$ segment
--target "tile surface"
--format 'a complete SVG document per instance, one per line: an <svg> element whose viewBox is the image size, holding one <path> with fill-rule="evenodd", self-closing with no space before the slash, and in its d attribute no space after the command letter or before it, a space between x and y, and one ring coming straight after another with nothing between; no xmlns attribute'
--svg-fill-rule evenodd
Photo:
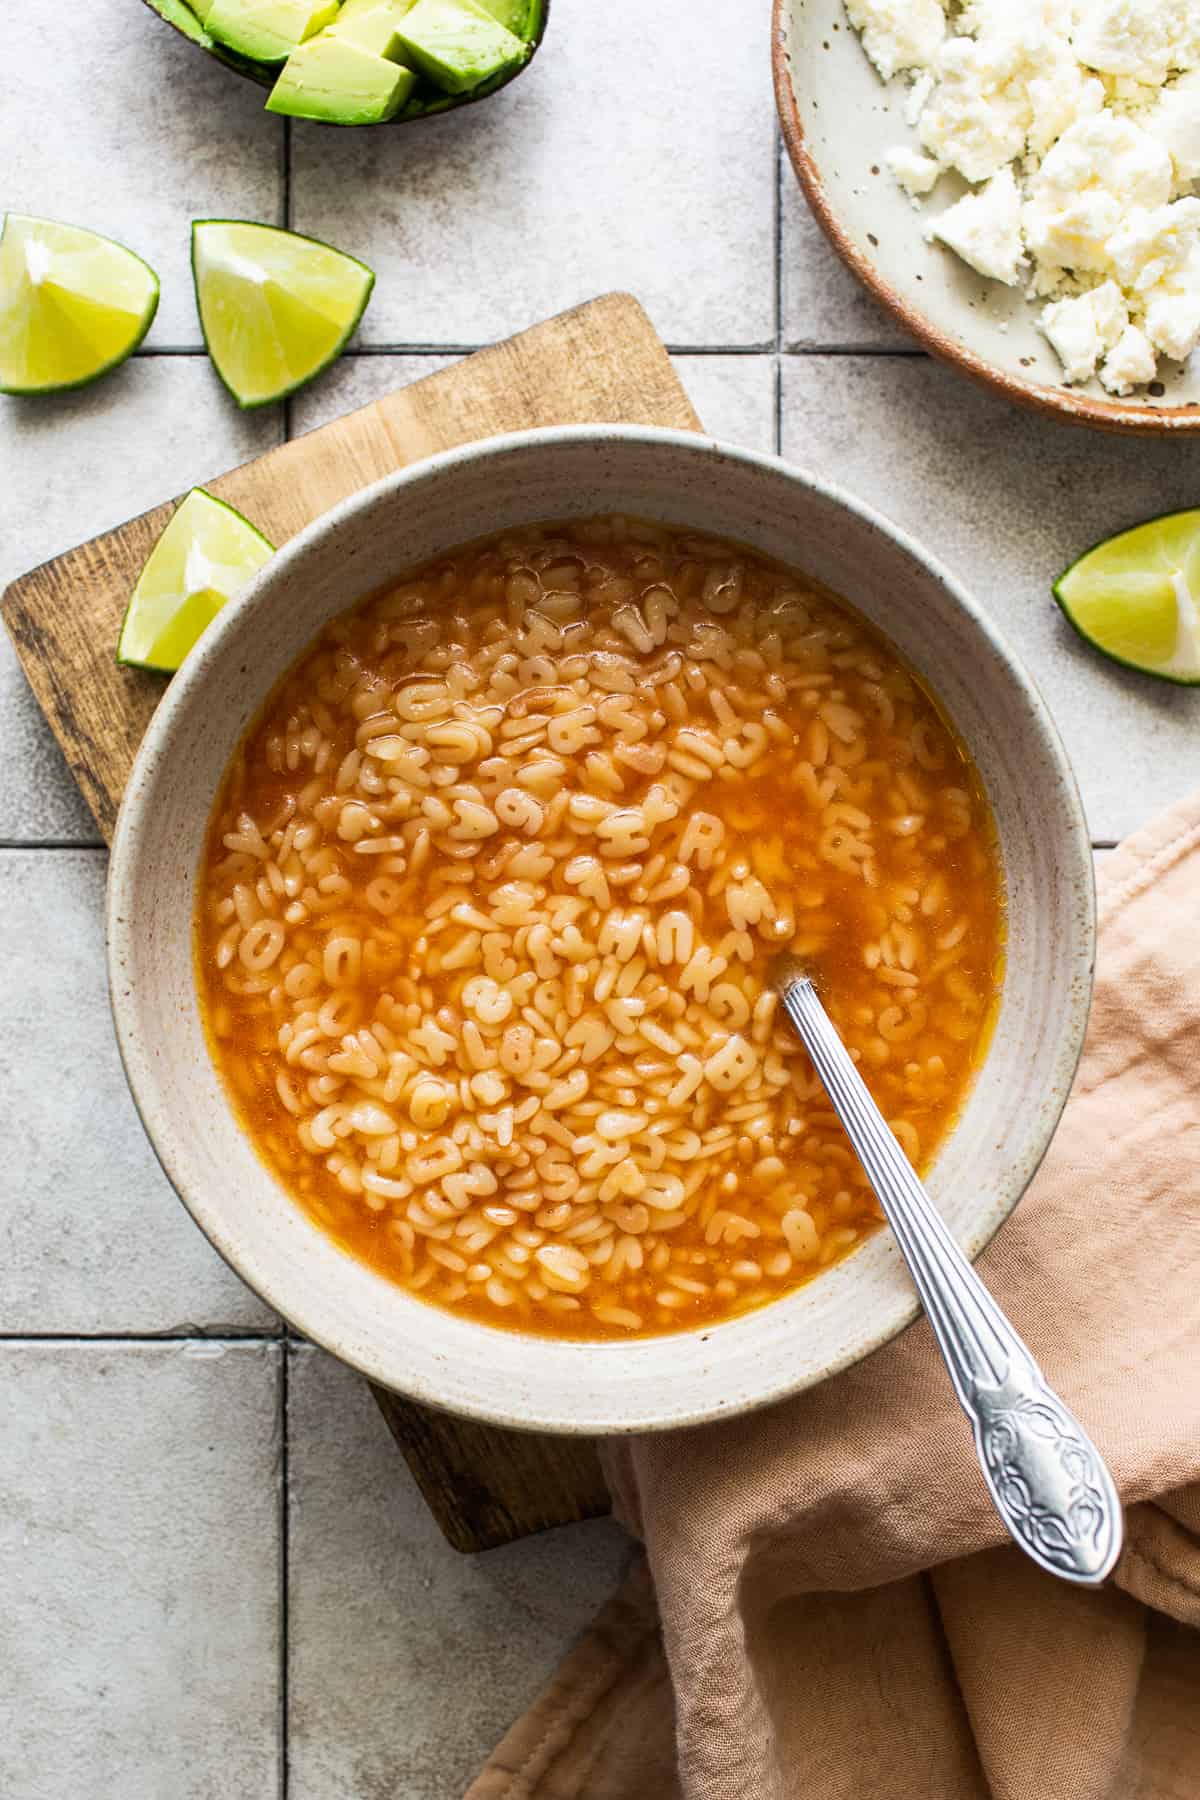
<svg viewBox="0 0 1200 1800"><path fill-rule="evenodd" d="M783 454L842 484L907 529L947 563L984 605L1040 685L1073 760L1094 841L1115 841L1189 790L1200 778L1200 694L1127 671L1099 656L1071 630L1053 602L1049 585L1065 566L1098 539L1156 513L1195 504L1200 482L1200 445L1149 439L1134 442L1062 425L1016 409L928 358L786 357L783 374Z"/></svg>
<svg viewBox="0 0 1200 1800"><path fill-rule="evenodd" d="M396 355L384 354L358 355L350 352L312 386L295 396L290 404L293 435L303 434L451 365L458 357L443 355Z"/></svg>
<svg viewBox="0 0 1200 1800"><path fill-rule="evenodd" d="M85 7L63 6L56 0L24 0L5 7L5 84L0 116L0 167L5 175L0 206L85 226L126 244L151 264L161 280L160 306L147 344L200 346L189 261L189 221L202 216L241 217L276 223L283 219L282 122L263 113L264 90L224 68L143 7L128 0L89 0Z"/></svg>
<svg viewBox="0 0 1200 1800"><path fill-rule="evenodd" d="M0 911L8 925L0 940L0 1086L11 1131L20 1121L21 1156L7 1155L0 1166L0 1331L7 1333L144 1333L203 1328L269 1328L274 1317L222 1262L187 1216L159 1167L129 1098L112 1033L105 982L102 923L105 858L101 851L0 851Z"/></svg>
<svg viewBox="0 0 1200 1800"><path fill-rule="evenodd" d="M841 261L810 210L785 153L781 165L781 218L782 342L785 349L915 350L917 341L899 325Z"/></svg>
<svg viewBox="0 0 1200 1800"><path fill-rule="evenodd" d="M730 15L712 0L604 0L555 0L548 36L534 66L494 101L401 130L330 132L300 124L292 131L292 211L295 228L336 243L375 267L379 279L362 327L362 342L390 346L482 344L614 287L634 290L668 344L763 345L774 339L774 113L767 72L768 11L760 6L753 29L730 29Z"/></svg>
<svg viewBox="0 0 1200 1800"><path fill-rule="evenodd" d="M267 1800L278 1793L279 1753L277 1389L275 1345L0 1345L0 1378L6 1398L0 1422L0 1584L5 1596L0 1621L0 1790L8 1800Z"/></svg>
<svg viewBox="0 0 1200 1800"><path fill-rule="evenodd" d="M282 440L282 408L242 415L234 407L203 358L136 357L114 375L83 391L33 400L0 399L0 586L42 561L179 492L263 451ZM0 630L0 761L7 775L0 787L0 841L49 839L97 843L99 834L29 689L6 634Z"/></svg>
<svg viewBox="0 0 1200 1800"><path fill-rule="evenodd" d="M615 1586L629 1556L629 1541L617 1526L599 1521L568 1528L479 1556L464 1557L446 1547L406 1472L363 1383L321 1352L305 1347L293 1353L289 1383L289 1446L292 1523L289 1562L289 1800L457 1800L488 1754Z"/></svg>
<svg viewBox="0 0 1200 1800"><path fill-rule="evenodd" d="M775 360L766 356L675 355L672 363L707 433L742 447L770 454L777 452L777 388Z"/></svg>

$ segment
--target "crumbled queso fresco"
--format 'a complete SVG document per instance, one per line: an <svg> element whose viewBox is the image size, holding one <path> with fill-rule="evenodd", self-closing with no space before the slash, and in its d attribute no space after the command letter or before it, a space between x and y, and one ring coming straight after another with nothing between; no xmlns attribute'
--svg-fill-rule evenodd
<svg viewBox="0 0 1200 1800"><path fill-rule="evenodd" d="M848 15L883 80L905 71L912 83L906 113L921 147L899 146L887 158L893 175L914 199L931 193L944 171L957 171L972 188L931 222L926 230L984 276L1013 286L1024 283L1030 298L1046 300L1039 321L1072 384L1098 377L1109 391L1121 396L1154 379L1158 355L1183 362L1200 337L1200 0L925 0L846 0Z"/></svg>

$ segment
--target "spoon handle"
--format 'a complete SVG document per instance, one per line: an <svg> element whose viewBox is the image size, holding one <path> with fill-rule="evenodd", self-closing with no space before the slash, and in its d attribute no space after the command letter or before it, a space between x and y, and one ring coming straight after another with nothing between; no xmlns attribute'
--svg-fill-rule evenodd
<svg viewBox="0 0 1200 1800"><path fill-rule="evenodd" d="M983 1474L999 1514L1016 1542L1045 1570L1081 1585L1098 1585L1113 1568L1123 1542L1122 1507L1103 1459L1074 1416L1047 1384L1029 1350L1002 1313L954 1241L879 1110L807 977L783 984L780 997L807 1050L897 1238L972 1430Z"/></svg>

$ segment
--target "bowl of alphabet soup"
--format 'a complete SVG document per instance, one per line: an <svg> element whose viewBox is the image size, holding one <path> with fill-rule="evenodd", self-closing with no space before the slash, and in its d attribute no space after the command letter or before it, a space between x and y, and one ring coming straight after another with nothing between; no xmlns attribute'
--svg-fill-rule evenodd
<svg viewBox="0 0 1200 1800"><path fill-rule="evenodd" d="M911 1321L917 1308L900 1256L806 1056L777 1009L767 970L785 948L804 960L887 1118L967 1252L977 1254L1019 1199L1047 1146L1072 1078L1086 1020L1094 931L1090 850L1067 760L1038 693L960 585L903 534L825 483L783 464L683 434L600 427L523 434L439 457L354 497L286 546L215 624L169 688L141 748L115 837L109 897L110 978L119 1043L142 1118L178 1194L221 1254L296 1327L381 1383L438 1406L518 1427L611 1432L690 1424L772 1401L845 1368Z"/></svg>

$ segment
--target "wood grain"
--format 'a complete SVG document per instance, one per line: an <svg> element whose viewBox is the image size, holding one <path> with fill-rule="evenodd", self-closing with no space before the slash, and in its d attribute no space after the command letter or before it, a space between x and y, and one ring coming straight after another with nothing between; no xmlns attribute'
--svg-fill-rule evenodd
<svg viewBox="0 0 1200 1800"><path fill-rule="evenodd" d="M604 1515L611 1507L593 1442L586 1438L553 1437L502 1430L419 1407L386 1390L376 1388L375 1397L441 1530L454 1548L468 1552L493 1547L553 1526Z"/></svg>
<svg viewBox="0 0 1200 1800"><path fill-rule="evenodd" d="M632 296L612 293L476 354L214 479L197 478L247 515L275 543L280 545L338 501L394 470L461 444L516 430L569 423L637 423L698 430L698 420L648 319ZM27 677L107 842L138 745L165 686L163 678L117 667L113 651L129 591L177 500L172 500L14 580L4 594L0 610ZM553 1525L595 1516L608 1505L594 1450L587 1441L498 1431L418 1407L400 1396L376 1389L376 1399L438 1523L450 1542L462 1551L487 1548Z"/></svg>

